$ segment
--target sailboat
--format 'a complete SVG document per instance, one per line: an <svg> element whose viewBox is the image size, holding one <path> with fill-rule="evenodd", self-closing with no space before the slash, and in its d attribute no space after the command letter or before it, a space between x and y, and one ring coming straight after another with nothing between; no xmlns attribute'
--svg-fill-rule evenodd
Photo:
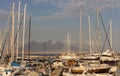
<svg viewBox="0 0 120 76"><path fill-rule="evenodd" d="M100 59L101 63L105 63L110 65L114 65L118 62L120 61L118 57L116 56L115 55L112 45L112 21L110 19L110 39L108 38L108 34L106 32L105 26L103 25L106 37L106 38L108 41L109 46L110 48L103 52L102 53L100 57ZM101 19L102 20L102 17L100 13ZM102 22L103 22L104 21L102 21Z"/></svg>
<svg viewBox="0 0 120 76"><path fill-rule="evenodd" d="M79 62L78 61L78 65L76 66L74 66L70 67L70 68L68 72L63 72L63 74L62 72L63 76L77 76L75 75L81 76L85 76L83 75L87 76L89 76L91 75L86 75L88 74L92 74L91 76L93 76L94 74L103 73L108 73L111 67L112 66L110 66L106 64L83 64ZM96 76L97 75L95 75L95 76Z"/></svg>
<svg viewBox="0 0 120 76"><path fill-rule="evenodd" d="M12 37L11 37L11 59L10 59L10 62L7 65L3 71L3 74L4 76L11 76L14 75L19 72L23 70L23 67L25 69L26 63L22 62L22 63L16 61L17 60L17 57L15 58L14 54L15 55L15 52L14 52L14 19L15 17L14 17L14 6L15 4L13 3L13 7L12 7ZM25 17L26 15L25 14L26 14L26 3L24 7L24 18L23 18L24 22L23 22L24 24L23 25L25 27L25 19L26 17ZM19 12L18 12L18 18L21 18L19 17L20 16L20 1L19 1L19 7L18 7ZM18 25L20 25L20 23L19 23L20 21L18 21ZM16 52L17 54L16 56L18 56L18 51ZM17 35L19 31L19 29L18 30ZM22 32L25 33L25 31ZM23 28L24 30L26 30ZM22 65L24 63L24 65ZM24 55L21 55L24 56ZM19 28L19 26L18 27ZM23 37L24 38L24 36ZM18 19L19 20L19 19ZM24 35L24 34L23 35ZM24 40L24 39L23 39ZM15 60L16 59L16 60Z"/></svg>
<svg viewBox="0 0 120 76"><path fill-rule="evenodd" d="M93 54L92 49L93 51L92 46L92 34L91 29L90 16L88 14L88 24L89 30L88 28L89 32L89 55L85 56L82 56L80 59L80 61L87 60L98 60L100 58L98 56L94 55ZM82 13L81 15L82 12L80 10L80 52L82 49L81 50L82 47Z"/></svg>
<svg viewBox="0 0 120 76"><path fill-rule="evenodd" d="M69 70L71 70L68 72L75 74L79 74L92 73L104 73L108 72L111 67L112 66L110 66L106 64L102 64L90 63L86 63L76 62L78 63L74 66L71 66ZM91 54L90 58L89 56L85 58L83 56L83 60L87 59L87 60L91 59L89 60L93 60L99 57L93 56L92 57L91 50L91 42L90 43L90 56ZM90 16L88 15L89 28L89 32L90 34ZM91 38L90 35L89 36L89 38ZM89 40L91 41L91 39ZM99 60L99 59L98 58L98 60ZM65 75L65 72L64 73ZM71 76L72 76L72 75L71 74Z"/></svg>
<svg viewBox="0 0 120 76"><path fill-rule="evenodd" d="M83 57L79 60L99 60L99 55L97 55L97 56L93 54L92 49L93 51L92 46L92 36L91 29L90 16L88 14L88 26L89 30L88 28L89 32L89 55Z"/></svg>
<svg viewBox="0 0 120 76"><path fill-rule="evenodd" d="M13 58L13 60L11 60L10 66L14 67L14 68L20 68L23 67L22 63L18 62L15 61L15 58ZM26 32L24 30L25 30L25 19L26 17L25 16L26 16L26 3L24 7L23 29L24 29L23 31L23 40L24 40L24 33ZM18 18L19 18L19 14L20 14L20 1L19 1L19 7L18 7ZM18 49L16 53L17 53L16 56L18 56ZM24 56L24 53L22 53L22 56ZM19 29L18 29L18 33L19 33ZM23 49L22 52L25 50ZM18 23L18 25L21 23ZM18 26L18 28L20 27ZM20 19L17 19L20 20ZM20 21L17 21L20 22ZM15 56L12 56L15 57ZM26 65L24 64L24 65ZM23 41L24 42L24 41ZM23 43L24 44L24 43ZM23 45L24 46L24 45ZM13 55L14 55L14 54ZM16 58L17 58L17 57ZM16 60L17 60L17 59ZM25 66L24 66L25 67Z"/></svg>
<svg viewBox="0 0 120 76"><path fill-rule="evenodd" d="M11 28L12 26L11 31L11 37L10 41L11 45L10 47L11 51L11 57L9 58L8 56L6 61L8 62L0 65L0 70L1 68L0 73L1 71L3 76L8 76L12 75L12 73L14 69L11 65L11 64L14 60L14 26L15 22L14 24L15 20L15 16L14 11L15 3L12 4L11 19L12 17L11 24ZM3 53L4 47L2 50L2 55ZM2 58L1 61L2 63ZM9 31L10 33L10 30ZM6 37L6 39L7 39L7 38ZM4 46L5 48L5 45ZM4 59L4 56L3 57ZM10 60L9 61L9 59L10 59Z"/></svg>
<svg viewBox="0 0 120 76"><path fill-rule="evenodd" d="M67 60L78 60L79 58L79 56L78 56L74 53L71 52L71 35L68 31L67 38L67 52L66 52L60 56L59 55L60 59Z"/></svg>

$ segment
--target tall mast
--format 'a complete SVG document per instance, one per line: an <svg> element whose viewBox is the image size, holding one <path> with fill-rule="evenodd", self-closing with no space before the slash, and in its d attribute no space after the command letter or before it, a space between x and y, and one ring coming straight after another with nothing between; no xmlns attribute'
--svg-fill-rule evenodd
<svg viewBox="0 0 120 76"><path fill-rule="evenodd" d="M21 2L19 0L18 11L18 25L17 30L19 31L20 21L20 6ZM16 59L17 61L18 53L19 41L19 32L18 33L17 37L17 41L16 54Z"/></svg>
<svg viewBox="0 0 120 76"><path fill-rule="evenodd" d="M11 37L11 60L14 60L14 26L15 22L14 24L15 19L14 21L15 17L14 11L15 13L14 9L15 3L13 3L12 8L12 15L11 13L12 17L12 24Z"/></svg>
<svg viewBox="0 0 120 76"><path fill-rule="evenodd" d="M30 37L31 33L31 15L29 18L29 43L28 50L29 60L30 58L30 39L31 35Z"/></svg>
<svg viewBox="0 0 120 76"><path fill-rule="evenodd" d="M90 56L92 53L92 45L91 42L92 44L91 33L91 28L90 24L91 26L90 20L90 16L88 14L88 21L89 33L89 44Z"/></svg>
<svg viewBox="0 0 120 76"><path fill-rule="evenodd" d="M71 34L69 34L69 50L71 54Z"/></svg>
<svg viewBox="0 0 120 76"><path fill-rule="evenodd" d="M79 35L80 33L79 38L80 38L79 42L79 46L80 54L82 53L82 13L80 9L80 31Z"/></svg>
<svg viewBox="0 0 120 76"><path fill-rule="evenodd" d="M98 52L100 55L101 47L101 39L100 32L100 28L99 15L99 8L97 8L97 35L98 47Z"/></svg>
<svg viewBox="0 0 120 76"><path fill-rule="evenodd" d="M0 29L0 50L1 48L2 44L1 46L2 40L2 33Z"/></svg>
<svg viewBox="0 0 120 76"><path fill-rule="evenodd" d="M71 36L69 32L68 31L67 38L67 52L70 53L71 53L71 48L70 50L71 44Z"/></svg>
<svg viewBox="0 0 120 76"><path fill-rule="evenodd" d="M110 43L112 49L112 20L110 20ZM112 50L111 49L111 51L112 51Z"/></svg>
<svg viewBox="0 0 120 76"><path fill-rule="evenodd" d="M68 41L69 37L69 33L68 31L66 41L66 45L67 49L66 50L68 54L69 46L69 42Z"/></svg>
<svg viewBox="0 0 120 76"><path fill-rule="evenodd" d="M26 3L24 7L24 11L23 24L23 40L22 44L23 42L22 47L22 62L24 58L24 45L25 33L25 27L26 15Z"/></svg>

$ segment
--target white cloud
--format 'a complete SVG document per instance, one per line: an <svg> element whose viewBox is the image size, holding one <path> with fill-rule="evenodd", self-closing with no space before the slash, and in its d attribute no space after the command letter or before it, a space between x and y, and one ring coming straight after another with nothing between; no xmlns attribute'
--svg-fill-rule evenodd
<svg viewBox="0 0 120 76"><path fill-rule="evenodd" d="M35 3L33 4L42 4L40 3L45 4L49 4L54 6L58 8L60 10L56 10L58 11L51 14L54 15L61 15L59 16L63 15L64 16L79 15L79 11L80 9L85 13L89 13L91 11L95 11L97 7L100 7L102 9L108 9L118 7L120 7L120 0L31 0Z"/></svg>

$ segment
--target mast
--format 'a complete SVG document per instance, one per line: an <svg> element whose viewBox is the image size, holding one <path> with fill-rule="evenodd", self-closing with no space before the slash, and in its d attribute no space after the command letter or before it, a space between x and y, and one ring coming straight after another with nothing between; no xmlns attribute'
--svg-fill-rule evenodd
<svg viewBox="0 0 120 76"><path fill-rule="evenodd" d="M2 46L1 44L2 42L2 33L0 29L0 51ZM0 53L0 55L1 55L1 54Z"/></svg>
<svg viewBox="0 0 120 76"><path fill-rule="evenodd" d="M104 24L103 19L101 13L99 13L99 17L100 16L103 27L105 34L107 40L109 45L110 51L112 51L112 50L109 38Z"/></svg>
<svg viewBox="0 0 120 76"><path fill-rule="evenodd" d="M71 34L69 34L69 50L71 54Z"/></svg>
<svg viewBox="0 0 120 76"><path fill-rule="evenodd" d="M99 15L99 8L97 8L97 17L96 15L97 19L97 35L98 47L98 52L100 55L101 47L101 39L100 32L100 28Z"/></svg>
<svg viewBox="0 0 120 76"><path fill-rule="evenodd" d="M14 21L15 17L14 11L15 13L14 9L15 3L13 3L12 8L12 15L11 13L12 17L12 24L11 37L11 61L14 60L14 26L15 22L14 24L15 19Z"/></svg>
<svg viewBox="0 0 120 76"><path fill-rule="evenodd" d="M110 20L110 43L112 49L112 21L112 20ZM114 50L110 50L112 51Z"/></svg>
<svg viewBox="0 0 120 76"><path fill-rule="evenodd" d="M29 37L28 41L29 39L28 43L29 42L28 50L29 60L30 58L30 39L31 35L30 37L31 33L31 15L29 18Z"/></svg>
<svg viewBox="0 0 120 76"><path fill-rule="evenodd" d="M2 32L1 31L0 29L0 50L1 50L0 53L2 51L1 48L2 46L3 36L4 36ZM1 53L0 55L1 57Z"/></svg>
<svg viewBox="0 0 120 76"><path fill-rule="evenodd" d="M20 6L21 2L19 0L18 11L18 25L17 30L19 31L20 21ZM16 53L16 59L17 61L18 53L19 41L19 32L18 31L17 40Z"/></svg>
<svg viewBox="0 0 120 76"><path fill-rule="evenodd" d="M26 15L26 3L24 6L24 11L23 24L23 36L22 49L22 61L23 63L24 55L24 45L25 33L25 27Z"/></svg>
<svg viewBox="0 0 120 76"><path fill-rule="evenodd" d="M71 53L71 35L68 31L67 38L67 52L70 53Z"/></svg>
<svg viewBox="0 0 120 76"><path fill-rule="evenodd" d="M80 33L79 38L80 38L79 42L79 46L80 54L82 54L82 13L80 9Z"/></svg>
<svg viewBox="0 0 120 76"><path fill-rule="evenodd" d="M66 41L66 45L67 49L66 50L68 54L69 47L68 44L69 46L68 40L69 36L69 32L68 31Z"/></svg>
<svg viewBox="0 0 120 76"><path fill-rule="evenodd" d="M88 21L89 33L89 44L90 56L92 53L92 45L91 32L91 28L90 24L91 26L90 20L90 16L88 14Z"/></svg>

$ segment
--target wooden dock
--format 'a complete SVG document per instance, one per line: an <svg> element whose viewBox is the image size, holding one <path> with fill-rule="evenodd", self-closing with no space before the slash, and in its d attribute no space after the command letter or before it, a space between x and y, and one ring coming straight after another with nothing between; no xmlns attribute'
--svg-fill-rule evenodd
<svg viewBox="0 0 120 76"><path fill-rule="evenodd" d="M60 76L60 75L62 71L63 67L59 67L55 69L51 74L51 76Z"/></svg>

